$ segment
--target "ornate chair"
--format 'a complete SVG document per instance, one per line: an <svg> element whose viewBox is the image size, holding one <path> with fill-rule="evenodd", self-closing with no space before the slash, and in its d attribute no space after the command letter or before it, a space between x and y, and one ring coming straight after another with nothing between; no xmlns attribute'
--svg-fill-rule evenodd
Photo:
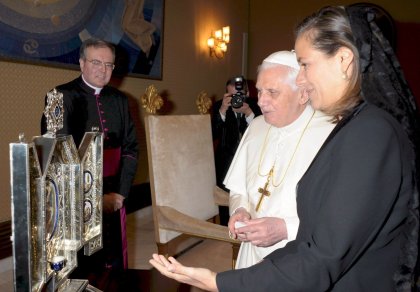
<svg viewBox="0 0 420 292"><path fill-rule="evenodd" d="M210 115L200 115L156 116L150 115L145 117L147 147L153 211L155 230L155 237L159 253L167 255L174 255L169 243L177 240L181 234L189 235L194 237L214 239L233 243L233 268L237 253L238 242L229 238L227 227L214 223L218 212L217 204L228 205L228 197L227 193L216 187L213 147L211 129Z"/></svg>

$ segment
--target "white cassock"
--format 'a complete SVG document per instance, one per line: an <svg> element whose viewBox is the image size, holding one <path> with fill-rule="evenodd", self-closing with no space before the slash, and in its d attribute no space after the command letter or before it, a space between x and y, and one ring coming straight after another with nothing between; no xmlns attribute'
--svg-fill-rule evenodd
<svg viewBox="0 0 420 292"><path fill-rule="evenodd" d="M257 263L274 250L285 246L287 242L295 239L299 224L299 219L297 215L296 198L296 185L310 164L325 140L335 126L328 119L332 119L317 111L313 116L314 111L309 104L299 118L289 125L281 128L277 128L266 123L263 116L256 117L246 130L223 183L230 191L230 209L231 215L238 207L243 207L251 214L251 218L272 217L284 218L286 225L288 238L270 247L258 247L246 242L242 242L235 268L245 268ZM275 162L274 173L268 188L270 196L264 196L259 211L255 210L261 195L258 189L263 188L267 181L267 175Z"/></svg>

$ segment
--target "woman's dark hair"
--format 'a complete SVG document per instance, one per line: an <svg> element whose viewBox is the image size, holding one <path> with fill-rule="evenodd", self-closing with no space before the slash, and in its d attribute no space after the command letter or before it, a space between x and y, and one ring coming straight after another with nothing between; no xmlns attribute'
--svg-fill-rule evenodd
<svg viewBox="0 0 420 292"><path fill-rule="evenodd" d="M345 47L351 50L354 56L352 74L348 76L349 84L345 93L332 107L324 110L325 113L334 117L337 119L341 116L345 116L349 112L361 101L361 75L359 61L359 53L355 43L352 30L344 7L336 7L326 7L306 18L296 27L295 33L297 38L302 36L309 39L313 48L324 53L326 55L331 57L335 55L341 47Z"/></svg>

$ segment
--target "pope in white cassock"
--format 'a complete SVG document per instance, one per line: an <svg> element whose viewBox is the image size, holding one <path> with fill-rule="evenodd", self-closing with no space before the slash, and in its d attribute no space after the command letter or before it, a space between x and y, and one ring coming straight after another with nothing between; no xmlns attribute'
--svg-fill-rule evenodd
<svg viewBox="0 0 420 292"><path fill-rule="evenodd" d="M256 117L245 133L237 150L223 184L230 190L230 208L231 216L228 224L231 237L236 238L242 241L237 261L236 268L245 268L257 263L274 250L285 246L287 242L295 239L299 225L296 203L296 186L334 126L324 114L313 110L308 101L308 94L297 87L295 82L299 69L295 53L288 51L279 51L268 56L259 67L256 87L258 91L258 103L264 116Z"/></svg>

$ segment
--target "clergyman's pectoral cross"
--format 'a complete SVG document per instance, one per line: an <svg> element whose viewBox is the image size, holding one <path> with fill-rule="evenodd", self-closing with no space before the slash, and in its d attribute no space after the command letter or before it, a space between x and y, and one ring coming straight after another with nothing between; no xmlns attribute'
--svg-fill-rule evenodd
<svg viewBox="0 0 420 292"><path fill-rule="evenodd" d="M273 171L273 168L272 168L269 173L267 179L266 184L265 182L264 188L259 187L258 192L262 194L261 195L259 199L258 203L255 210L258 212L262 203L264 197L267 197L271 195L270 191L268 191L268 188Z"/></svg>

